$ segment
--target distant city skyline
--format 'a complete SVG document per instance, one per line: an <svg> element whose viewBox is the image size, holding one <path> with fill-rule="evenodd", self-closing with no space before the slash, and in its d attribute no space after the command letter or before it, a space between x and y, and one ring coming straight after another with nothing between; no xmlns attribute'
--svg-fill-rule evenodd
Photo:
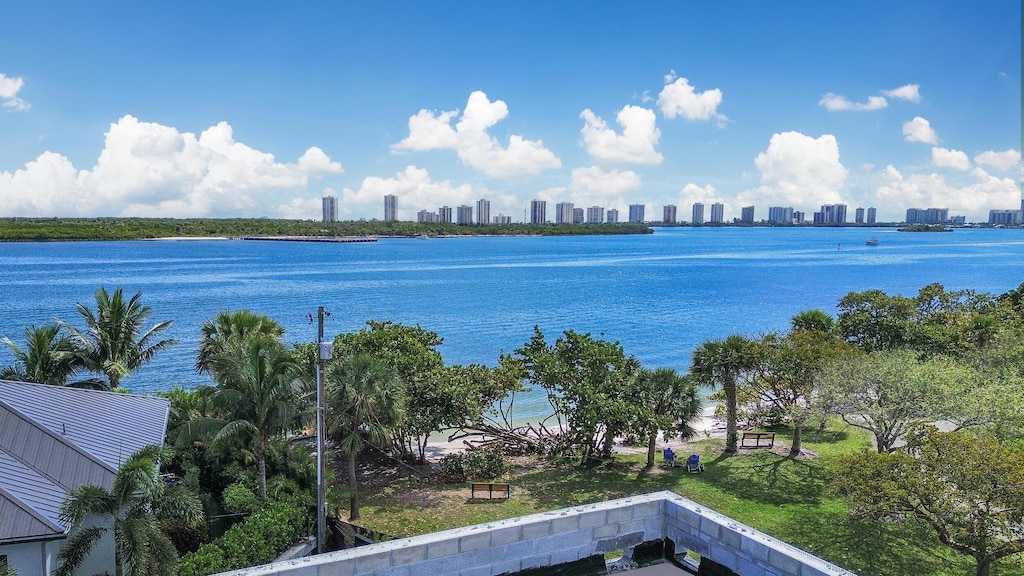
<svg viewBox="0 0 1024 576"><path fill-rule="evenodd" d="M935 0L744 4L742 9L719 3L588 4L586 8L526 0L509 5L473 4L446 11L418 2L328 3L304 1L248 6L183 0L172 5L144 3L125 10L40 0L6 6L0 65L0 216L271 217L317 219L324 195L338 198L339 219L382 218L381 197L399 196L394 218L413 221L419 210L466 206L488 197L492 211L522 219L533 199L628 212L630 205L643 205L648 218L657 219L666 206L721 205L725 220L742 217L742 207L786 206L809 216L829 204L875 207L879 221L900 220L908 207L944 207L973 221L985 221L990 210L1015 210L1021 201L1021 2L1004 0L981 3Z"/></svg>

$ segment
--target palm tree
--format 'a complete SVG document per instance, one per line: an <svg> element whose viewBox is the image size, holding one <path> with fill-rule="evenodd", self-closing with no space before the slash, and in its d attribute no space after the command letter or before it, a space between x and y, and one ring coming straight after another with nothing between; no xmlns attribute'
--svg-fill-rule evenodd
<svg viewBox="0 0 1024 576"><path fill-rule="evenodd" d="M297 377L299 364L287 348L274 337L264 334L256 334L247 338L232 341L210 360L210 369L217 383L217 388L209 397L211 407L223 417L219 430L213 437L213 443L236 441L247 443L256 462L260 486L260 498L267 501L267 462L271 440L298 426L301 415L296 394L303 385Z"/></svg>
<svg viewBox="0 0 1024 576"><path fill-rule="evenodd" d="M273 319L247 310L221 311L214 318L206 320L201 327L202 335L196 362L196 369L201 373L210 373L212 359L224 350L230 341L243 339L253 334L262 334L278 337L284 334L285 329Z"/></svg>
<svg viewBox="0 0 1024 576"><path fill-rule="evenodd" d="M648 438L647 468L651 468L655 465L656 445L659 432L664 431L667 439L669 432L677 434L683 439L689 439L696 433L691 425L693 420L699 416L702 408L702 402L697 393L696 386L690 375L682 375L672 368L660 368L655 370L643 370L638 377L639 395L643 400L653 417Z"/></svg>
<svg viewBox="0 0 1024 576"><path fill-rule="evenodd" d="M58 320L60 325L68 329L82 361L87 369L106 376L111 390L118 389L122 378L142 367L159 351L176 343L173 339L156 340L158 333L171 325L172 321L166 321L155 324L143 332L143 325L151 314L151 309L140 304L141 293L137 293L126 302L120 286L111 295L102 287L97 290L95 297L97 308L95 312L80 303L76 307L87 325L84 332Z"/></svg>
<svg viewBox="0 0 1024 576"><path fill-rule="evenodd" d="M0 341L9 347L15 359L14 363L0 370L0 379L56 385L67 385L70 378L83 368L81 360L76 354L76 350L72 341L61 333L60 325L47 324L39 327L32 325L25 328L26 346L24 350L8 338L0 339ZM94 388L103 386L104 382L94 379L88 379L71 383L70 386Z"/></svg>
<svg viewBox="0 0 1024 576"><path fill-rule="evenodd" d="M202 509L198 499L192 494L179 487L165 487L158 468L158 460L171 457L170 450L165 446L150 445L129 457L120 467L110 490L94 485L81 486L72 490L60 508L60 519L70 526L70 533L58 556L59 565L54 576L72 576L89 555L99 540L111 528L91 521L97 516L112 523L116 572L118 576L168 575L175 573L177 554L171 541L160 530L158 521L175 517L193 525L202 521Z"/></svg>
<svg viewBox="0 0 1024 576"><path fill-rule="evenodd" d="M700 385L711 388L722 388L726 399L727 432L725 454L734 454L738 451L737 416L737 382L742 373L750 364L747 353L749 340L741 336L732 335L724 340L711 340L704 343L694 351L690 372Z"/></svg>
<svg viewBox="0 0 1024 576"><path fill-rule="evenodd" d="M332 436L347 454L350 496L350 520L358 520L359 511L356 493L356 457L364 447L385 442L389 434L401 421L404 415L403 385L396 372L381 361L368 355L356 355L332 365L326 376L329 413L327 424Z"/></svg>

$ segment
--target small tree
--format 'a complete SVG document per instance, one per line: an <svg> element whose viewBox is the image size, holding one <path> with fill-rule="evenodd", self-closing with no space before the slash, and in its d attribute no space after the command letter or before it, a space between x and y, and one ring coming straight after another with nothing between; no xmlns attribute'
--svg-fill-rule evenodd
<svg viewBox="0 0 1024 576"><path fill-rule="evenodd" d="M77 308L86 325L85 332L58 320L59 325L68 329L78 354L86 369L105 376L108 380L108 389L115 390L119 388L121 379L147 364L156 353L176 343L173 339L156 340L160 333L171 325L172 321L164 321L145 329L144 325L152 312L150 308L141 304L141 293L136 293L126 301L121 287L110 293L102 286L95 294L96 308L95 312L79 302Z"/></svg>
<svg viewBox="0 0 1024 576"><path fill-rule="evenodd" d="M523 360L528 381L545 388L560 425L565 418L564 449L577 452L581 464L594 456L609 457L615 435L632 431L644 406L629 394L630 388L641 368L634 356L627 356L618 343L595 339L588 334L567 331L552 345L547 344L541 331L536 326L532 339L515 353Z"/></svg>
<svg viewBox="0 0 1024 576"><path fill-rule="evenodd" d="M646 409L643 414L646 421L640 423L639 427L646 435L648 445L646 468L653 468L655 461L657 439L662 431L667 439L670 435L680 437L685 440L691 438L695 432L692 426L693 421L700 416L703 404L697 393L697 386L689 375L682 375L670 368L662 368L654 370L645 370L637 377L635 397L639 399L642 407Z"/></svg>
<svg viewBox="0 0 1024 576"><path fill-rule="evenodd" d="M721 388L725 396L727 428L725 454L735 454L738 450L737 414L738 405L737 394L738 381L747 376L752 364L751 341L739 335L733 335L723 340L711 340L704 343L693 352L690 373L698 384L710 388Z"/></svg>
<svg viewBox="0 0 1024 576"><path fill-rule="evenodd" d="M967 379L965 367L940 358L920 361L915 352L907 350L882 351L850 358L843 362L833 364L819 375L819 401L841 417L847 424L870 431L874 436L878 452L891 452L897 441L914 425L926 422L954 418L965 403L958 401L957 381Z"/></svg>
<svg viewBox="0 0 1024 576"><path fill-rule="evenodd" d="M347 456L349 480L350 520L357 520L360 516L357 497L356 458L361 450L369 445L382 443L399 423L403 415L404 396L401 382L395 372L380 360L366 355L356 355L332 365L326 375L328 412L327 423L332 436Z"/></svg>
<svg viewBox="0 0 1024 576"><path fill-rule="evenodd" d="M171 541L160 531L159 520L176 518L192 525L202 521L202 509L197 498L180 487L165 487L158 468L158 460L171 457L167 447L153 445L142 449L131 456L120 466L110 490L91 485L81 486L70 491L60 510L60 518L71 527L69 536L57 557L59 564L54 576L72 576L89 555L108 528L87 521L95 516L112 522L116 568L118 576L174 575L177 554Z"/></svg>
<svg viewBox="0 0 1024 576"><path fill-rule="evenodd" d="M0 341L8 347L16 361L0 370L0 378L9 380L85 388L102 388L106 385L102 380L92 379L69 382L72 377L85 368L72 340L63 334L59 325L48 324L39 327L32 325L25 328L25 339L26 345L24 350L8 338L4 337Z"/></svg>
<svg viewBox="0 0 1024 576"><path fill-rule="evenodd" d="M844 457L832 487L838 494L850 500L854 514L865 518L903 521L910 518L922 521L933 529L942 543L976 560L976 576L989 576L992 565L998 559L1024 552L1024 450L1001 444L988 434L978 437L966 431L940 432L932 426L917 427L909 434L906 450L893 453L874 453L867 451Z"/></svg>

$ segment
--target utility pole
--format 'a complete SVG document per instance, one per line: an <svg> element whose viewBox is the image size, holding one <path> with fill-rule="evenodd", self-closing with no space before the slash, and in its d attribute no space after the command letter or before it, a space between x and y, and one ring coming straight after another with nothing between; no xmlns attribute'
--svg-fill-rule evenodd
<svg viewBox="0 0 1024 576"><path fill-rule="evenodd" d="M326 551L326 520L327 510L326 497L325 424L325 399L324 366L326 361L331 359L333 355L333 343L324 341L324 324L325 310L321 305L318 309L318 325L316 379L317 389L316 393L317 481L317 552L322 553Z"/></svg>

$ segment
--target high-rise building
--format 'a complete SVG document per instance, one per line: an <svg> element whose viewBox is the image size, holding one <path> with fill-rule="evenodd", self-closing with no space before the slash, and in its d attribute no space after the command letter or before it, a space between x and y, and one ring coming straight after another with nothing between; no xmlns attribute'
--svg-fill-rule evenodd
<svg viewBox="0 0 1024 576"><path fill-rule="evenodd" d="M476 204L477 216L476 220L478 224L486 224L490 222L490 201L485 199L479 199Z"/></svg>
<svg viewBox="0 0 1024 576"><path fill-rule="evenodd" d="M789 224L794 222L794 211L792 207L769 207L768 216L768 222L778 224Z"/></svg>
<svg viewBox="0 0 1024 576"><path fill-rule="evenodd" d="M542 224L546 223L546 201L542 200L531 200L529 222L532 224Z"/></svg>
<svg viewBox="0 0 1024 576"><path fill-rule="evenodd" d="M580 208L573 208L573 216L572 220L574 224L580 224L584 223L584 209Z"/></svg>
<svg viewBox="0 0 1024 576"><path fill-rule="evenodd" d="M473 222L473 208L469 205L461 205L457 207L456 218L457 218L456 222L460 225L471 225Z"/></svg>
<svg viewBox="0 0 1024 576"><path fill-rule="evenodd" d="M569 224L573 222L573 211L574 205L570 202L560 202L556 204L555 221L556 224Z"/></svg>
<svg viewBox="0 0 1024 576"><path fill-rule="evenodd" d="M599 224L604 221L604 208L599 206L594 206L587 208L587 223L592 223Z"/></svg>
<svg viewBox="0 0 1024 576"><path fill-rule="evenodd" d="M670 224L675 224L677 219L677 207L674 205L665 205L663 208L663 223Z"/></svg>
<svg viewBox="0 0 1024 576"><path fill-rule="evenodd" d="M338 211L337 198L332 195L322 197L322 222L336 222L338 219Z"/></svg>
<svg viewBox="0 0 1024 576"><path fill-rule="evenodd" d="M797 211L793 210L793 224L805 224L805 213L802 211Z"/></svg>
<svg viewBox="0 0 1024 576"><path fill-rule="evenodd" d="M633 204L629 206L629 210L628 221L631 223L641 223L645 222L645 205L641 204Z"/></svg>
<svg viewBox="0 0 1024 576"><path fill-rule="evenodd" d="M700 225L704 223L704 204L699 202L692 205L692 218L691 223L695 225Z"/></svg>
<svg viewBox="0 0 1024 576"><path fill-rule="evenodd" d="M822 205L820 211L814 214L814 224L844 224L846 221L846 210L847 208L845 204L832 204L830 205Z"/></svg>
<svg viewBox="0 0 1024 576"><path fill-rule="evenodd" d="M741 217L740 221L744 223L754 223L754 206L741 207Z"/></svg>
<svg viewBox="0 0 1024 576"><path fill-rule="evenodd" d="M909 224L940 224L945 222L948 218L948 209L942 208L933 208L925 209L909 208L906 212L906 218L905 222Z"/></svg>
<svg viewBox="0 0 1024 576"><path fill-rule="evenodd" d="M507 225L511 224L511 216L505 215L501 213L493 217L493 224L500 225Z"/></svg>
<svg viewBox="0 0 1024 576"><path fill-rule="evenodd" d="M426 210L420 210L417 214L417 222L424 223L435 223L439 221L439 217L437 213Z"/></svg>
<svg viewBox="0 0 1024 576"><path fill-rule="evenodd" d="M443 223L452 223L452 209L447 206L443 206L439 208L438 217L438 222Z"/></svg>
<svg viewBox="0 0 1024 576"><path fill-rule="evenodd" d="M612 224L618 223L619 217L619 210L612 208L607 210L606 215L607 213L607 223Z"/></svg>
<svg viewBox="0 0 1024 576"><path fill-rule="evenodd" d="M392 194L388 194L384 196L384 221L397 221L397 196Z"/></svg>
<svg viewBox="0 0 1024 576"><path fill-rule="evenodd" d="M710 222L719 224L724 222L724 205L721 203L713 203L711 206L710 218Z"/></svg>
<svg viewBox="0 0 1024 576"><path fill-rule="evenodd" d="M869 207L867 210L867 215L866 224L876 224L876 216L877 212L875 207Z"/></svg>
<svg viewBox="0 0 1024 576"><path fill-rule="evenodd" d="M855 212L855 223L860 224L864 224L864 219L865 213L864 208L858 207Z"/></svg>
<svg viewBox="0 0 1024 576"><path fill-rule="evenodd" d="M990 210L989 215L988 223L992 225L1014 225L1022 223L1022 214L1024 214L1024 209L1020 210Z"/></svg>

